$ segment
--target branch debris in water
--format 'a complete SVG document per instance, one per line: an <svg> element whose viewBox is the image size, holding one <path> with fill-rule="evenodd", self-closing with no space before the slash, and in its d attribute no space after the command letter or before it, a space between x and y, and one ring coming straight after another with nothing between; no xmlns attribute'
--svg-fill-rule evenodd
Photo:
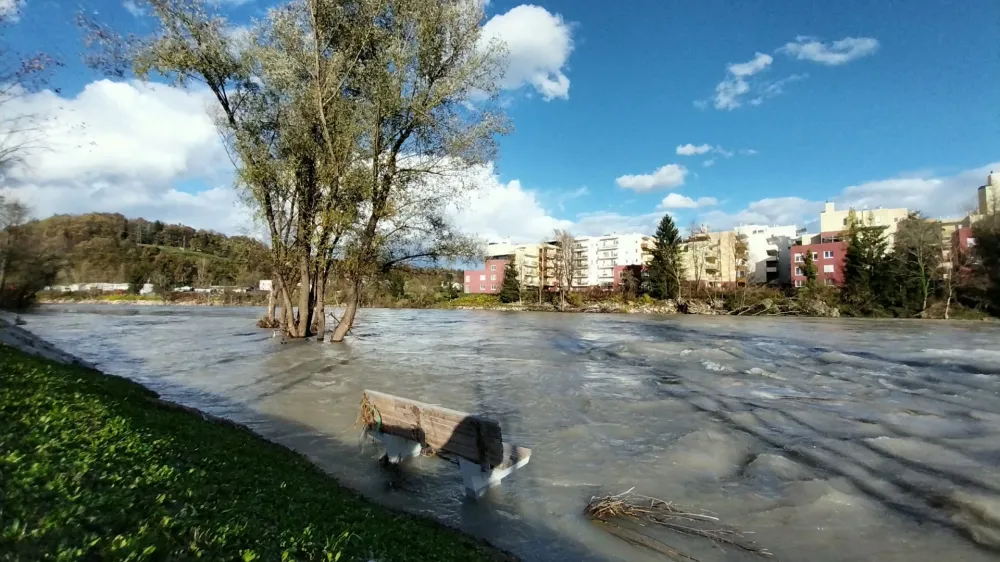
<svg viewBox="0 0 1000 562"><path fill-rule="evenodd" d="M728 545L763 556L772 556L767 549L760 547L747 537L747 533L721 522L718 517L704 510L694 510L681 507L671 502L632 493L634 488L620 494L591 498L583 513L590 519L611 525L612 533L626 541L653 549L669 555L680 556L689 560L695 559L667 545L660 544L653 546L656 540L641 534L642 540L636 540L635 531L628 530L616 525L616 521L629 520L635 521L642 525L655 524L685 535L704 538L714 542Z"/></svg>

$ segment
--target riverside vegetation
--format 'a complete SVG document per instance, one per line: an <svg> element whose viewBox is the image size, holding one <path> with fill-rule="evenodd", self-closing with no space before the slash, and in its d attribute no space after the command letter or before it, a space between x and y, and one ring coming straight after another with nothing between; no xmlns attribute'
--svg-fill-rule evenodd
<svg viewBox="0 0 1000 562"><path fill-rule="evenodd" d="M279 560L284 561L387 560L410 561L508 560L512 558L456 531L424 519L387 510L344 488L299 454L269 442L234 424L209 421L197 414L158 399L154 393L130 381L85 368L32 357L7 346L0 346L0 557L4 560Z"/></svg>

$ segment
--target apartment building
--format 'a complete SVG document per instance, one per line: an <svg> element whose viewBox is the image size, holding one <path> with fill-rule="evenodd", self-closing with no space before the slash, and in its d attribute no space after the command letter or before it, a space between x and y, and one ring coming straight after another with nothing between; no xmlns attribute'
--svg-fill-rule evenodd
<svg viewBox="0 0 1000 562"><path fill-rule="evenodd" d="M612 233L601 236L583 236L574 239L573 256L573 268L572 287L579 288L605 286L614 286L619 283L622 271L633 266L643 266L649 263L655 243L653 237L635 233L621 234ZM550 241L549 245L555 246L555 241Z"/></svg>
<svg viewBox="0 0 1000 562"><path fill-rule="evenodd" d="M979 215L990 215L996 212L1000 209L1000 180L992 170L987 178L986 183L978 188L978 211Z"/></svg>
<svg viewBox="0 0 1000 562"><path fill-rule="evenodd" d="M464 271L464 293L499 293L504 278L506 265L510 260L514 260L520 286L524 288L543 286L554 286L556 282L555 273L551 266L556 254L556 247L551 244L512 244L506 241L488 243L486 252L484 269Z"/></svg>
<svg viewBox="0 0 1000 562"><path fill-rule="evenodd" d="M807 254L811 254L817 272L816 281L818 285L839 286L843 283L848 241L842 233L827 233L829 234L803 235L799 243L791 247L790 277L794 287L803 287L807 281L805 269L805 258Z"/></svg>
<svg viewBox="0 0 1000 562"><path fill-rule="evenodd" d="M753 283L787 285L791 283L790 270L791 248L800 232L795 225L778 226L756 225L742 225L734 229L735 234L746 237L749 281Z"/></svg>
<svg viewBox="0 0 1000 562"><path fill-rule="evenodd" d="M750 267L747 258L747 240L745 236L734 231L720 232L709 232L705 227L691 234L681 247L684 266L685 280L709 287L719 287L729 284L747 282Z"/></svg>
<svg viewBox="0 0 1000 562"><path fill-rule="evenodd" d="M910 210L903 208L886 209L881 207L873 209L866 209L856 210L852 209L842 210L836 210L833 202L826 202L823 210L820 215L820 234L827 237L831 237L836 234L849 229L848 218L853 210L858 221L865 226L884 226L890 248L892 247L899 222L907 218Z"/></svg>

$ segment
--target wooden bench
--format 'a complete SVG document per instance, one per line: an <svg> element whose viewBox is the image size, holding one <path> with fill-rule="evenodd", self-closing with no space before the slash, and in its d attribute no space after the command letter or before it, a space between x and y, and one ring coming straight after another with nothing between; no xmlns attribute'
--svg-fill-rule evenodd
<svg viewBox="0 0 1000 562"><path fill-rule="evenodd" d="M499 484L502 479L528 463L531 455L530 449L503 443L500 425L495 421L478 416L366 389L363 394L359 419L363 424L366 433L385 447L385 456L390 463L399 463L408 458L420 455L424 447L443 457L456 457L467 495L476 499L480 498L488 488Z"/></svg>

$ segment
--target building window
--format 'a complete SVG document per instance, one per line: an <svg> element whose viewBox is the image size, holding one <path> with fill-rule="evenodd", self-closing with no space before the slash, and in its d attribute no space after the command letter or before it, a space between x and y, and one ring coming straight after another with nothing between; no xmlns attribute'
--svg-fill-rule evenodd
<svg viewBox="0 0 1000 562"><path fill-rule="evenodd" d="M801 263L803 262L803 258L802 254L798 254L798 253L794 255L794 261L797 263Z"/></svg>
<svg viewBox="0 0 1000 562"><path fill-rule="evenodd" d="M826 250L823 255L824 259L831 259L835 256L834 255L832 250Z"/></svg>
<svg viewBox="0 0 1000 562"><path fill-rule="evenodd" d="M828 265L824 265L824 273L833 273L834 271L834 265L832 264L826 264Z"/></svg>
<svg viewBox="0 0 1000 562"><path fill-rule="evenodd" d="M828 278L824 280L825 285L830 286L836 285L833 279Z"/></svg>
<svg viewBox="0 0 1000 562"><path fill-rule="evenodd" d="M482 274L478 277L480 277L480 281L485 281L486 277L485 274Z"/></svg>
<svg viewBox="0 0 1000 562"><path fill-rule="evenodd" d="M485 290L485 285L481 284L479 287L480 291Z"/></svg>
<svg viewBox="0 0 1000 562"><path fill-rule="evenodd" d="M491 290L495 291L496 289L497 291L497 287L494 283L494 285L491 285Z"/></svg>
<svg viewBox="0 0 1000 562"><path fill-rule="evenodd" d="M466 283L470 282L470 277L472 276L466 275L465 277L465 281Z"/></svg>
<svg viewBox="0 0 1000 562"><path fill-rule="evenodd" d="M846 216L843 220L843 226L847 226L847 221L848 223Z"/></svg>
<svg viewBox="0 0 1000 562"><path fill-rule="evenodd" d="M800 275L798 276L804 275L803 271L800 267L796 267L795 270L795 275Z"/></svg>
<svg viewBox="0 0 1000 562"><path fill-rule="evenodd" d="M794 282L794 286L798 288L801 288L803 285L803 280L799 279L796 279Z"/></svg>
<svg viewBox="0 0 1000 562"><path fill-rule="evenodd" d="M494 274L492 274L490 280L492 281L496 281L496 275Z"/></svg>
<svg viewBox="0 0 1000 562"><path fill-rule="evenodd" d="M496 265L494 264L495 265L491 265L490 269L492 270L490 271L496 271Z"/></svg>
<svg viewBox="0 0 1000 562"><path fill-rule="evenodd" d="M815 262L818 258L818 254L816 252L812 252L812 258Z"/></svg>

